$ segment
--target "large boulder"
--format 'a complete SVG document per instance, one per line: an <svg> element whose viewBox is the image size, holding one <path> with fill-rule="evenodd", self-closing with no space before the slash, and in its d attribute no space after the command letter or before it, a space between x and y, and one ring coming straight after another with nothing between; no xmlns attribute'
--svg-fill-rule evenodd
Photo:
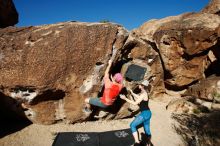
<svg viewBox="0 0 220 146"><path fill-rule="evenodd" d="M202 8L201 13L208 13L220 15L220 1L218 0L211 0L209 4L203 9Z"/></svg>
<svg viewBox="0 0 220 146"><path fill-rule="evenodd" d="M209 63L207 57L207 50L216 45L219 37L220 23L220 19L217 15L209 14L192 14L185 17L179 21L174 21L160 27L154 35L154 38L159 49L162 59L164 63L165 70L166 70L170 73L170 77L166 79L166 80L169 85L182 86L188 85L195 81L204 78L204 71L208 66Z"/></svg>
<svg viewBox="0 0 220 146"><path fill-rule="evenodd" d="M197 83L191 86L189 86L187 92L186 91L185 95L189 95L194 97L199 98L203 100L209 101L213 102L213 98L209 96L210 93L211 95L213 91L216 87L216 84L220 79L219 75L218 77L213 75L214 76L207 77L209 78L204 79Z"/></svg>
<svg viewBox="0 0 220 146"><path fill-rule="evenodd" d="M85 96L98 96L98 94L101 90L101 85L102 79L106 65L111 56L113 50L117 53L124 43L128 34L124 28L118 25L105 23L90 23L68 22L59 24L31 27L26 27L22 28L10 27L0 30L1 39L0 48L2 50L0 54L0 68L1 72L0 77L0 83L2 98L12 98L16 100L16 105L11 105L11 107L18 107L17 110L21 107L20 103L25 103L26 108L25 115L32 121L36 123L49 124L57 121L66 119L66 121L73 122L86 119L86 117L82 111Z"/></svg>
<svg viewBox="0 0 220 146"><path fill-rule="evenodd" d="M144 41L138 36L139 34L135 32L137 31L132 31L129 36L122 50L121 54L121 58L125 60L127 60L122 69L122 73L123 71L125 75L130 65L136 65L141 67L146 68L146 73L144 73L143 77L144 78L138 81L131 79L129 79L125 78L127 87L128 86L132 86L130 88L136 84L134 83L139 83L144 81L145 80L151 81L150 82L150 86L151 96L153 97L157 96L157 94L163 93L165 90L163 79L164 73L161 60L160 59L159 54L156 47L154 43L152 43L149 41ZM136 75L134 72L134 75L140 76L141 74L140 75L136 73Z"/></svg>
<svg viewBox="0 0 220 146"><path fill-rule="evenodd" d="M150 80L150 85L148 89L150 93L150 98L154 98L160 96L166 92L183 90L178 95L184 93L186 88L188 93L197 97L206 99L206 90L201 87L191 86L214 74L219 75L220 56L219 49L220 43L219 39L220 33L220 19L218 9L218 1L212 1L211 5L198 13L188 13L176 16L173 16L158 20L151 20L129 33L120 25L108 23L92 23L70 22L42 26L18 28L14 27L5 28L0 30L1 39L0 48L1 49L0 56L0 112L7 111L5 115L18 115L21 117L26 117L34 123L49 124L53 123L57 121L74 122L88 120L87 115L82 112L85 97L94 97L101 96L103 90L103 84L102 80L107 63L109 59L113 59L113 65L111 69L111 73L121 72L124 76L124 86L137 90L137 84L146 80ZM105 110L98 108L94 108L92 116L104 119L123 118L133 115L138 112L137 108L117 98L113 106ZM216 81L212 80L205 85L209 86ZM129 95L125 87L122 93ZM177 102L177 106L184 105ZM197 93L197 89L202 91Z"/></svg>
<svg viewBox="0 0 220 146"><path fill-rule="evenodd" d="M219 32L220 28L220 19L218 15L211 14L205 13L188 13L177 16L169 17L159 20L151 20L145 23L138 29L134 30L138 37L146 42L149 41L155 44L157 52L160 54L160 58L163 65L164 75L164 79L167 86L173 89L184 89L188 85L205 77L205 71L210 64L210 62L207 56L209 50L213 48L218 45Z"/></svg>
<svg viewBox="0 0 220 146"><path fill-rule="evenodd" d="M18 14L16 9L12 0L0 0L0 28L3 28L8 26L12 26L18 23Z"/></svg>

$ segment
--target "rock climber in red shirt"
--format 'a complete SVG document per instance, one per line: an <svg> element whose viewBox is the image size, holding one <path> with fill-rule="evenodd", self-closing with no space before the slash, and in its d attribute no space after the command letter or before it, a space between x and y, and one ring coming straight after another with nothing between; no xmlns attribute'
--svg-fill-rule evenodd
<svg viewBox="0 0 220 146"><path fill-rule="evenodd" d="M111 75L111 81L110 78L109 71L112 64L112 60L109 60L108 65L105 72L104 79L104 91L102 97L98 97L92 98L90 97L85 99L86 107L84 109L85 112L91 112L91 105L103 108L107 108L108 106L112 105L118 96L120 92L123 87L122 80L123 82L123 78L121 74L122 73L117 73L112 77Z"/></svg>

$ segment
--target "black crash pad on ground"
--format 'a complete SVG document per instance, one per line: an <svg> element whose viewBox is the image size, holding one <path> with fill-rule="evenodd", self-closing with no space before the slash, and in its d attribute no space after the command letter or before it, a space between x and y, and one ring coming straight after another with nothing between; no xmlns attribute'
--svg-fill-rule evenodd
<svg viewBox="0 0 220 146"><path fill-rule="evenodd" d="M121 130L113 131L103 132L99 134L99 138L100 140L99 139L100 145L98 146L131 146L134 142L132 134L130 130L131 129L124 129L126 130Z"/></svg>
<svg viewBox="0 0 220 146"><path fill-rule="evenodd" d="M134 142L132 134L130 130L131 129L124 129L122 130L111 131L103 132L68 132L58 133L58 135L56 137L52 146L131 146Z"/></svg>
<svg viewBox="0 0 220 146"><path fill-rule="evenodd" d="M147 70L148 69L134 64L131 64L128 68L125 74L125 78L128 80L136 81L140 81L143 80L145 74Z"/></svg>

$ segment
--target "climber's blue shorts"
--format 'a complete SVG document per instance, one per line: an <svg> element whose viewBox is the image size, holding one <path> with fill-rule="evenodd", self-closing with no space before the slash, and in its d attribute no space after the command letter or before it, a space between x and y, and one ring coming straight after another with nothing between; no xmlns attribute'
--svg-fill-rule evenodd
<svg viewBox="0 0 220 146"><path fill-rule="evenodd" d="M101 98L96 98L98 97L94 98L90 98L89 101L90 104L95 106L103 108L107 108L108 106L102 103L100 99Z"/></svg>

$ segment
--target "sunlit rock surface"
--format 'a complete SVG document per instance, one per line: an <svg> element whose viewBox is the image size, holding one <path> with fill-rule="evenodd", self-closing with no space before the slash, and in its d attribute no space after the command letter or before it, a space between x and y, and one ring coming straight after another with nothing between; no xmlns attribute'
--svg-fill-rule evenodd
<svg viewBox="0 0 220 146"><path fill-rule="evenodd" d="M159 20L153 20L149 21L144 24L139 28L135 30L139 35L142 40L149 41L156 44L158 52L160 55L164 69L165 73L166 71L164 81L165 79L166 84L172 88L181 88L201 79L205 77L204 73L210 64L210 62L207 56L209 50L212 50L216 46L218 46L219 30L220 19L218 15L204 13L200 14L188 13L189 14L178 15L180 16L169 17Z"/></svg>
<svg viewBox="0 0 220 146"><path fill-rule="evenodd" d="M35 123L46 124L51 124L59 121L71 123L93 119L119 119L134 115L138 112L138 108L127 103L118 98L113 105L104 110L100 108L94 108L92 115L88 116L82 111L85 97L101 97L103 90L103 76L109 59L114 60L110 73L122 72L124 79L124 86L136 90L138 84L146 80L150 81L148 89L150 93L150 98L156 98L161 96L169 91L174 92L178 91L178 97L186 93L190 96L206 100L209 88L217 80L210 80L211 75L220 76L220 43L219 39L220 33L219 1L213 1L199 13L187 13L176 16L167 17L159 20L154 19L146 22L138 28L129 32L124 28L118 24L106 23L94 23L68 22L49 25L25 27L8 27L0 30L0 103L0 112L13 116L26 117L31 121ZM178 108L181 112L188 111L191 113L197 108L183 100L171 103L169 109L174 110L181 105L185 108ZM129 95L125 87L121 93Z"/></svg>
<svg viewBox="0 0 220 146"><path fill-rule="evenodd" d="M69 22L65 23L60 23L52 25L18 28L13 27L0 30L1 39L0 48L1 49L0 58L1 63L0 66L1 73L0 77L1 91L5 96L0 98L13 98L21 103L27 104L28 109L25 113L32 122L48 124L56 121L65 119L68 121L73 122L81 120L85 118L82 112L83 103L86 96L96 96L101 88L102 79L106 65L111 56L113 48L116 52L123 47L122 46L128 34L124 28L118 25L99 23L90 23Z"/></svg>
<svg viewBox="0 0 220 146"><path fill-rule="evenodd" d="M204 13L208 13L220 15L220 1L218 0L211 0L209 4L203 9L202 10L201 12Z"/></svg>

